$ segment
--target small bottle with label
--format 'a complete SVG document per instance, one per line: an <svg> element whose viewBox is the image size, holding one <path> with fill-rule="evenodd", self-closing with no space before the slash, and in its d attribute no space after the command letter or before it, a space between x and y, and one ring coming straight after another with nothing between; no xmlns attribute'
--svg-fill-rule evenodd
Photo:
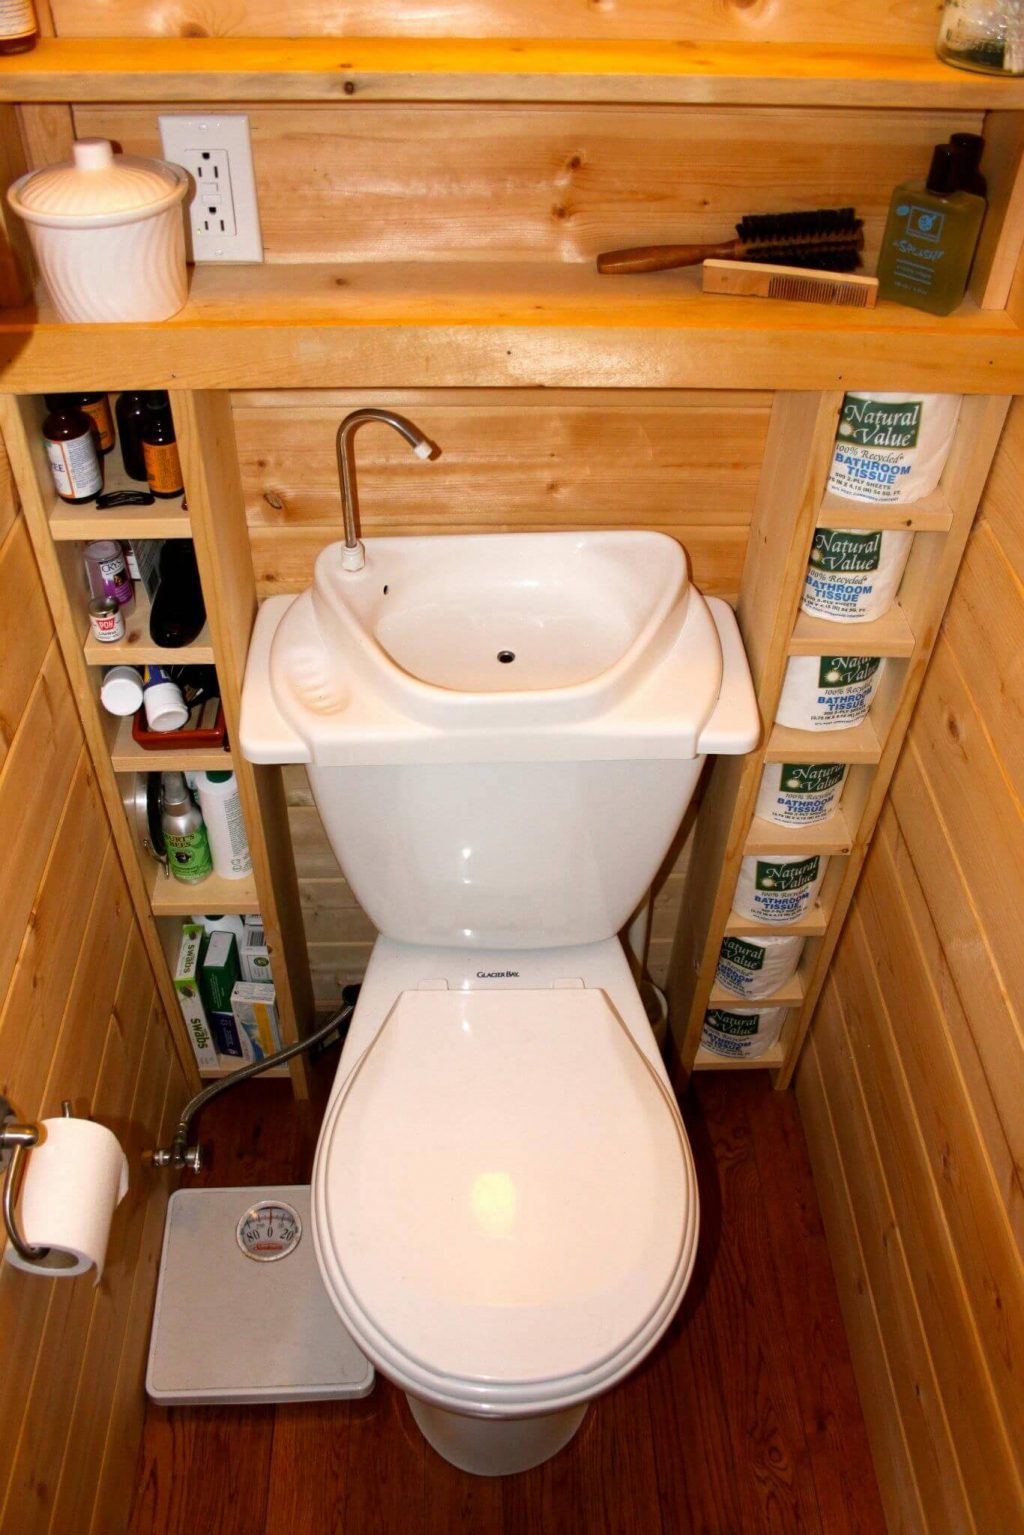
<svg viewBox="0 0 1024 1535"><path fill-rule="evenodd" d="M206 879L214 871L207 833L201 812L192 800L182 772L165 772L162 776L162 809L161 824L168 856L170 872L179 881L192 884Z"/></svg>
<svg viewBox="0 0 1024 1535"><path fill-rule="evenodd" d="M183 494L183 485L174 426L168 395L163 391L151 391L144 394L145 412L140 435L149 488L153 495L159 498L169 499Z"/></svg>
<svg viewBox="0 0 1024 1535"><path fill-rule="evenodd" d="M984 198L960 189L958 159L950 143L935 147L927 181L901 184L893 193L878 262L879 297L939 315L951 314L962 301L986 209Z"/></svg>
<svg viewBox="0 0 1024 1535"><path fill-rule="evenodd" d="M141 437L142 426L145 418L145 394L140 391L125 391L119 395L116 406L117 429L120 441L120 451L125 471L129 478L145 483L148 479Z"/></svg>
<svg viewBox="0 0 1024 1535"><path fill-rule="evenodd" d="M134 607L134 588L129 576L124 552L120 543L112 540L100 540L89 543L84 550L87 575L91 594L95 598L111 597L115 600L124 614L130 613Z"/></svg>
<svg viewBox="0 0 1024 1535"><path fill-rule="evenodd" d="M0 0L0 55L9 55L30 51L38 40L38 25L32 0Z"/></svg>
<svg viewBox="0 0 1024 1535"><path fill-rule="evenodd" d="M114 425L108 397L106 393L85 393L73 397L78 407L94 424L97 436L97 450L100 455L105 455L111 451L115 442Z"/></svg>
<svg viewBox="0 0 1024 1535"><path fill-rule="evenodd" d="M92 501L102 488L103 479L93 425L69 395L46 395L45 400L49 412L42 425L47 457L57 494L67 503L76 504Z"/></svg>

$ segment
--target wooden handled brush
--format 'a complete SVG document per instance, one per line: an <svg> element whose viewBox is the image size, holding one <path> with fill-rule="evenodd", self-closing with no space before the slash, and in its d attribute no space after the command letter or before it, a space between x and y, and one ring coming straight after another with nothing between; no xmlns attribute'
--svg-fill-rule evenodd
<svg viewBox="0 0 1024 1535"><path fill-rule="evenodd" d="M596 258L599 273L610 275L660 271L699 264L706 259L726 259L769 263L831 271L853 271L860 263L859 253L863 246L863 225L852 208L746 216L736 227L736 239L707 244L649 246L603 253Z"/></svg>

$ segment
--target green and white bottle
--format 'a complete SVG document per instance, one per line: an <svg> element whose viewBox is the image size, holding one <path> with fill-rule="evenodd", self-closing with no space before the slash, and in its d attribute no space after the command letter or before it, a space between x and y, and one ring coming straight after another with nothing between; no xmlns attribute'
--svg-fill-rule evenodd
<svg viewBox="0 0 1024 1535"><path fill-rule="evenodd" d="M182 772L165 772L162 776L162 826L170 871L175 878L184 883L195 884L204 880L214 871L207 832L201 813L190 794Z"/></svg>

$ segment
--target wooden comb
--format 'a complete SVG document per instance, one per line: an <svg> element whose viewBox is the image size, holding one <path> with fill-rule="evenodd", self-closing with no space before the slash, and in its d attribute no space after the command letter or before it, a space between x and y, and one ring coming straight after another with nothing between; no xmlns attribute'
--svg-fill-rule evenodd
<svg viewBox="0 0 1024 1535"><path fill-rule="evenodd" d="M852 207L780 214L748 215L736 226L737 238L711 244L650 246L601 253L596 260L599 273L611 275L661 271L695 265L710 258L759 263L770 263L833 271L853 271L860 263L859 253L863 246L863 224Z"/></svg>
<svg viewBox="0 0 1024 1535"><path fill-rule="evenodd" d="M878 278L848 273L835 274L799 267L712 259L704 262L702 270L703 292L759 297L854 307L872 308L876 306L879 286Z"/></svg>

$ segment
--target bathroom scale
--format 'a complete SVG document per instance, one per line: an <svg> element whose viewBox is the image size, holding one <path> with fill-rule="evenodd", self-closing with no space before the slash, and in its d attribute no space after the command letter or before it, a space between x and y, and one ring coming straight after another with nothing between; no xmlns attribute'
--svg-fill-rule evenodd
<svg viewBox="0 0 1024 1535"><path fill-rule="evenodd" d="M374 1369L346 1331L324 1288L316 1261L311 1230L309 1185L244 1188L178 1190L169 1200L147 1373L147 1393L161 1405L248 1404L345 1399L366 1396L374 1385Z"/></svg>

